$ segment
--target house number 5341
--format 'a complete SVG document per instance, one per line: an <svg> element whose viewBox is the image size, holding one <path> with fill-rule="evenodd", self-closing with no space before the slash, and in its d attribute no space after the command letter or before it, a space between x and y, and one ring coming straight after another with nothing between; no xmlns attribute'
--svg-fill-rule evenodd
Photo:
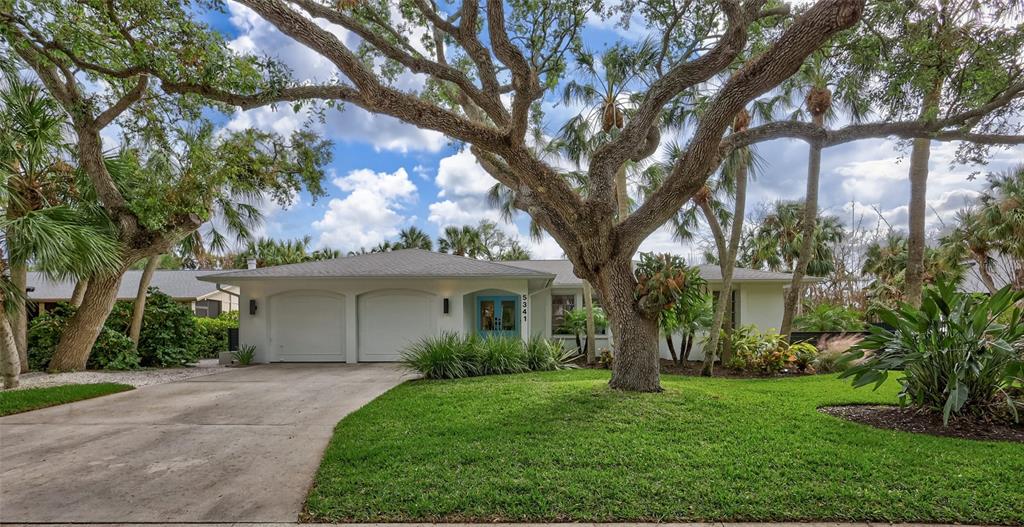
<svg viewBox="0 0 1024 527"><path fill-rule="evenodd" d="M522 319L524 323L528 321L528 295L524 294L522 297Z"/></svg>

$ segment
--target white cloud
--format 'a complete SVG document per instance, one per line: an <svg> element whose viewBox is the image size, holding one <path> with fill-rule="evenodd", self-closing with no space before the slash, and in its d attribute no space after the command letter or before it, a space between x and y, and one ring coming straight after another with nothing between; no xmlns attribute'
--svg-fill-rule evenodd
<svg viewBox="0 0 1024 527"><path fill-rule="evenodd" d="M325 110L323 122L311 118L305 109L296 114L289 104L276 107L263 107L234 113L226 127L232 131L252 127L287 134L309 122L318 133L338 141L369 143L379 152L384 150L401 152L418 151L438 152L447 143L442 133L419 129L388 116L372 114L354 105L346 105L342 111L331 109ZM291 68L293 77L299 82L318 83L332 82L344 78L340 71L327 59L280 32L276 28L250 9L229 0L228 7L231 22L241 33L228 44L240 53L269 54ZM351 49L358 45L359 38L339 26L317 19L317 24L331 32ZM396 80L396 87L403 90L415 90L423 85L424 77L407 73Z"/></svg>
<svg viewBox="0 0 1024 527"><path fill-rule="evenodd" d="M405 205L415 200L417 190L403 167L392 173L374 172L366 168L352 171L345 176L333 178L332 183L347 194L344 198L335 198L330 201L322 219L312 223L313 228L320 232L319 246L348 250L372 246L397 235L401 226L409 223L415 219L401 214Z"/></svg>

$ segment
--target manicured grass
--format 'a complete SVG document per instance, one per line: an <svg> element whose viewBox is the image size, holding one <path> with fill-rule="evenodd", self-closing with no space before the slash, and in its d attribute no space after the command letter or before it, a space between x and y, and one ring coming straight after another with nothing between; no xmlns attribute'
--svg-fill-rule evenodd
<svg viewBox="0 0 1024 527"><path fill-rule="evenodd" d="M873 393L870 389L853 390L848 382L825 376L772 380L737 380L663 376L663 394L625 394L608 390L606 371L582 370L475 378L456 381L412 381L399 386L343 420L336 429L307 500L306 519L329 521L766 521L851 520L1024 524L1024 445L934 437L874 429L816 412L818 405L896 401L894 382Z"/></svg>
<svg viewBox="0 0 1024 527"><path fill-rule="evenodd" d="M100 383L98 384L78 384L16 390L0 392L0 416L24 412L41 408L58 405L134 389L129 385L110 383Z"/></svg>

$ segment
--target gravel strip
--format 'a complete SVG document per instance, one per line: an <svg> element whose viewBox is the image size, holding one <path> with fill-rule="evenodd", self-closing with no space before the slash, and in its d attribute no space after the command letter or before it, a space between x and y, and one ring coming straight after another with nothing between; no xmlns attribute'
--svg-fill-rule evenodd
<svg viewBox="0 0 1024 527"><path fill-rule="evenodd" d="M78 372L51 374L40 372L32 372L21 375L19 389L39 387L45 387L72 384L117 383L130 385L137 387L180 381L195 377L209 375L225 371L225 367L218 364L216 359L205 359L193 366L180 368L150 369L127 371L102 371L94 370Z"/></svg>

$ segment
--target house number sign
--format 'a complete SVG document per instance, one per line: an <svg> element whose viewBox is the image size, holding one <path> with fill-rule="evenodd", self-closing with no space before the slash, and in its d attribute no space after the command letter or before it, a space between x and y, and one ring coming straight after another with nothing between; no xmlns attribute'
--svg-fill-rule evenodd
<svg viewBox="0 0 1024 527"><path fill-rule="evenodd" d="M525 325L528 320L528 295L524 294L522 296L522 319Z"/></svg>

